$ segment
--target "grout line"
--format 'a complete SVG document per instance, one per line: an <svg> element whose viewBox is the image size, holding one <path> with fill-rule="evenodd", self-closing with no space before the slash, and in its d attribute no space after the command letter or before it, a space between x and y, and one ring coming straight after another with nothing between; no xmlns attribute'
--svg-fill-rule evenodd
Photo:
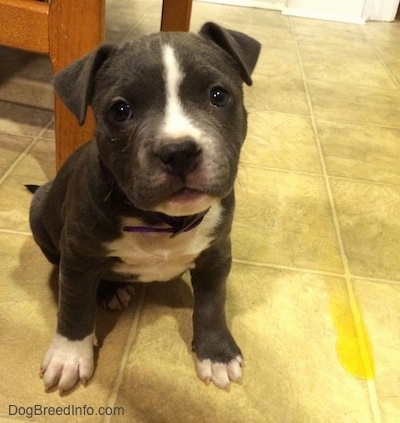
<svg viewBox="0 0 400 423"><path fill-rule="evenodd" d="M372 122L368 122L364 123L360 120L346 119L333 118L323 115L325 116L318 116L317 115L316 120L322 120L336 122L343 124L363 126L363 128L367 126L382 128L395 129L399 130L400 129L400 125L394 125L386 124L382 125L377 123ZM383 88L378 86L377 86L373 88ZM364 87L360 86L360 90ZM364 86L366 87L372 87L370 86Z"/></svg>
<svg viewBox="0 0 400 423"><path fill-rule="evenodd" d="M123 381L123 377L127 362L129 354L131 350L132 345L136 337L139 324L140 316L144 305L144 301L146 292L146 285L144 284L138 303L136 310L135 315L132 322L125 345L119 368L117 376L109 398L108 400L107 407L115 407L119 391ZM103 423L110 423L112 416L105 416Z"/></svg>
<svg viewBox="0 0 400 423"><path fill-rule="evenodd" d="M339 220L327 170L321 142L315 117L310 93L301 57L300 50L296 36L293 20L294 19L290 18L290 23L302 76L308 104L311 116L311 121L314 132L319 154L321 165L323 170L326 188L331 208L332 216L340 252L345 272L346 285L352 314L354 320L360 353L362 363L366 374L370 374L372 369L371 364L371 360L368 353L368 348L359 307L357 303L348 260L345 250L340 228ZM378 401L374 379L367 381L367 386L369 394L369 401L374 421L378 423L382 421L380 409Z"/></svg>
<svg viewBox="0 0 400 423"><path fill-rule="evenodd" d="M389 85L376 85L361 83L357 83L345 82L346 86L349 86L356 87L362 92L363 89L370 89L380 91L383 89L394 89L394 87ZM307 79L311 82L314 82L319 83L317 82L327 83L330 85L341 84L341 82L329 81L325 81L321 79L311 78ZM345 122L357 122L361 125L363 124L363 120L351 120L336 118L336 120L339 120ZM319 118L327 119L329 119L325 117L321 117ZM375 125L380 126L379 124L375 123ZM398 128L399 126L392 125ZM369 122L366 124L370 124Z"/></svg>
<svg viewBox="0 0 400 423"><path fill-rule="evenodd" d="M369 46L375 54L381 63L382 65L388 73L393 81L397 87L398 88L400 88L400 84L390 69L386 64L382 57L374 45L368 38L365 33L364 27L361 31L365 40Z"/></svg>
<svg viewBox="0 0 400 423"><path fill-rule="evenodd" d="M27 231L20 231L16 230L4 229L0 228L0 233L12 234L13 235L31 236L32 236L32 233Z"/></svg>
<svg viewBox="0 0 400 423"><path fill-rule="evenodd" d="M395 285L400 284L400 280L392 279L379 278L364 276L352 275L352 278L355 279L370 282L378 283L391 284Z"/></svg>
<svg viewBox="0 0 400 423"><path fill-rule="evenodd" d="M295 267L286 265L269 263L249 260L243 259L233 258L232 263L240 264L258 267L262 267L279 270L283 270L302 273L316 275L332 277L341 278L346 278L346 274L337 272L332 272L299 267ZM400 285L400 280L392 279L388 279L372 277L364 276L353 274L348 274L351 280L356 280L376 283L385 284Z"/></svg>
<svg viewBox="0 0 400 423"><path fill-rule="evenodd" d="M244 160L240 160L240 166L246 166L246 168L250 168L262 170L272 171L284 173L292 173L300 175L321 178L329 177L329 179L346 181L353 182L358 182L375 185L381 186L392 187L399 187L400 183L394 183L355 178L333 175L308 171L305 171L293 169L288 169L276 167L266 166L254 164L246 161L246 159L242 159Z"/></svg>
<svg viewBox="0 0 400 423"><path fill-rule="evenodd" d="M390 187L399 187L400 183L392 183L379 181L375 181L358 178L352 178L339 176L335 176L329 175L330 179L347 181L352 182L359 182L381 186Z"/></svg>
<svg viewBox="0 0 400 423"><path fill-rule="evenodd" d="M323 121L327 122L334 123L349 125L358 126L358 127L362 126L363 128L368 127L372 127L388 129L393 129L398 130L400 129L400 125L380 124L373 122L367 122L347 120L331 117L316 117L317 122L318 121Z"/></svg>
<svg viewBox="0 0 400 423"><path fill-rule="evenodd" d="M333 117L325 116L316 116L315 119L319 121L323 121L334 122L341 124L363 126L363 127L368 126L380 128L395 129L400 129L400 125L381 124L373 122L369 122L365 123L360 120L345 119L341 119ZM312 119L311 118L310 114L304 114L292 113L278 110L266 109L261 109L257 108L255 109L247 107L248 115L258 113L279 114L290 117L296 117L308 120ZM362 85L361 87L371 87L371 85ZM322 82L316 79L310 81ZM378 86L374 86L374 88L383 88Z"/></svg>
<svg viewBox="0 0 400 423"><path fill-rule="evenodd" d="M240 161L240 165L255 169L274 171L284 173L292 173L307 176L322 178L326 176L330 179L347 181L352 182L359 182L376 185L390 187L399 187L400 183L394 183L370 180L358 178L353 178L341 176L333 175L325 175L324 173L319 173L315 172L298 170L294 169L288 169L276 167L267 166L259 165L248 162L247 163L246 159Z"/></svg>
<svg viewBox="0 0 400 423"><path fill-rule="evenodd" d="M34 146L38 140L42 138L43 134L46 132L53 122L53 118L42 127L42 128L37 135L33 137L32 141L29 144L18 157L11 165L2 176L0 179L0 185L8 178L15 169L19 163L23 160Z"/></svg>
<svg viewBox="0 0 400 423"><path fill-rule="evenodd" d="M295 117L300 118L306 120L310 120L310 115L308 114L305 115L301 114L294 113L277 110L269 109L264 110L260 109L256 108L258 109L253 109L247 110L248 112L248 116L258 113L267 113L273 115L281 115L291 117ZM269 76L264 76L265 79Z"/></svg>
<svg viewBox="0 0 400 423"><path fill-rule="evenodd" d="M377 394L375 382L375 378L371 380L367 380L368 391L369 393L370 399L370 403L372 411L373 416L376 423L382 423L381 411L379 405L379 400Z"/></svg>
<svg viewBox="0 0 400 423"><path fill-rule="evenodd" d="M306 171L298 170L294 170L276 167L266 166L253 164L248 162L247 162L245 158L244 160L240 160L240 165L255 169L274 171L284 173L293 173L308 176L320 178L324 176L323 174L319 173Z"/></svg>
<svg viewBox="0 0 400 423"><path fill-rule="evenodd" d="M0 185L7 179L14 170L18 164L22 161L37 142L38 138L35 137L28 145L18 157L5 172L0 179Z"/></svg>
<svg viewBox="0 0 400 423"><path fill-rule="evenodd" d="M334 272L314 270L315 269L309 269L305 268L288 266L284 265L268 263L239 259L233 258L233 263L249 265L259 267L263 267L275 269L280 270L286 270L295 272L311 274L324 276L344 278L344 274Z"/></svg>
<svg viewBox="0 0 400 423"><path fill-rule="evenodd" d="M152 11L155 8L156 2L154 1L149 4L147 9L143 14L142 16L131 29L131 30L127 32L123 38L118 43L122 43L130 39L129 37L132 35L139 26ZM161 13L160 15L160 20L161 18ZM136 37L134 38L140 38L138 37L140 36Z"/></svg>

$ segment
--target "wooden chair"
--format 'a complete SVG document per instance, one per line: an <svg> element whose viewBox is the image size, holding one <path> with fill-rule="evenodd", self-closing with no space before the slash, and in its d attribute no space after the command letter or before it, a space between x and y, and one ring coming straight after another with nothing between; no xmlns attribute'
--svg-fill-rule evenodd
<svg viewBox="0 0 400 423"><path fill-rule="evenodd" d="M11 47L49 55L54 73L59 71L76 59L90 51L105 40L105 0L53 0L49 3L36 0L0 0L0 44ZM94 125L93 115L89 111L87 120L83 127L79 127L74 116L69 112L57 96L55 96L55 130L56 152L56 165L58 169L69 155L81 144L92 138ZM189 31L192 0L163 0L161 27L161 31Z"/></svg>

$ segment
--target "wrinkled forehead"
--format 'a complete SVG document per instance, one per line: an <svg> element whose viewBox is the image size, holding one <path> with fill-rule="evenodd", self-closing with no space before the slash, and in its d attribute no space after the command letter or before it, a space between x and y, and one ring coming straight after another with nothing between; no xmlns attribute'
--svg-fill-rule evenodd
<svg viewBox="0 0 400 423"><path fill-rule="evenodd" d="M125 43L110 59L99 74L100 78L111 87L113 83L117 85L137 84L137 86L151 84L155 90L161 90L165 93L165 84L171 81L173 75L177 83L182 83L183 79L188 79L193 83L199 84L202 76L217 80L221 77L237 76L236 64L226 52L196 35L188 33L162 33L144 37L136 41Z"/></svg>

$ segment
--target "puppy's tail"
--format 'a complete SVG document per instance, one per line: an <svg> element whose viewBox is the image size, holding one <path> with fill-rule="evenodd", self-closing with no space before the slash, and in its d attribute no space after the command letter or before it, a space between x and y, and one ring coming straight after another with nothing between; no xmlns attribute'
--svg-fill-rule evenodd
<svg viewBox="0 0 400 423"><path fill-rule="evenodd" d="M26 184L25 186L31 193L35 193L40 187L39 185Z"/></svg>

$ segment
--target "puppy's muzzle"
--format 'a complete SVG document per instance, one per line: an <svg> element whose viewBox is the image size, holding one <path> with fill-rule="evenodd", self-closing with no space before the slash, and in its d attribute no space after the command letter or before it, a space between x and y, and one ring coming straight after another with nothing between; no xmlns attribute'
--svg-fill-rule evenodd
<svg viewBox="0 0 400 423"><path fill-rule="evenodd" d="M202 153L202 151L198 144L193 139L186 139L182 141L164 144L156 151L156 155L160 161L163 168L168 174L179 176L183 178L188 174L196 169L199 164Z"/></svg>

